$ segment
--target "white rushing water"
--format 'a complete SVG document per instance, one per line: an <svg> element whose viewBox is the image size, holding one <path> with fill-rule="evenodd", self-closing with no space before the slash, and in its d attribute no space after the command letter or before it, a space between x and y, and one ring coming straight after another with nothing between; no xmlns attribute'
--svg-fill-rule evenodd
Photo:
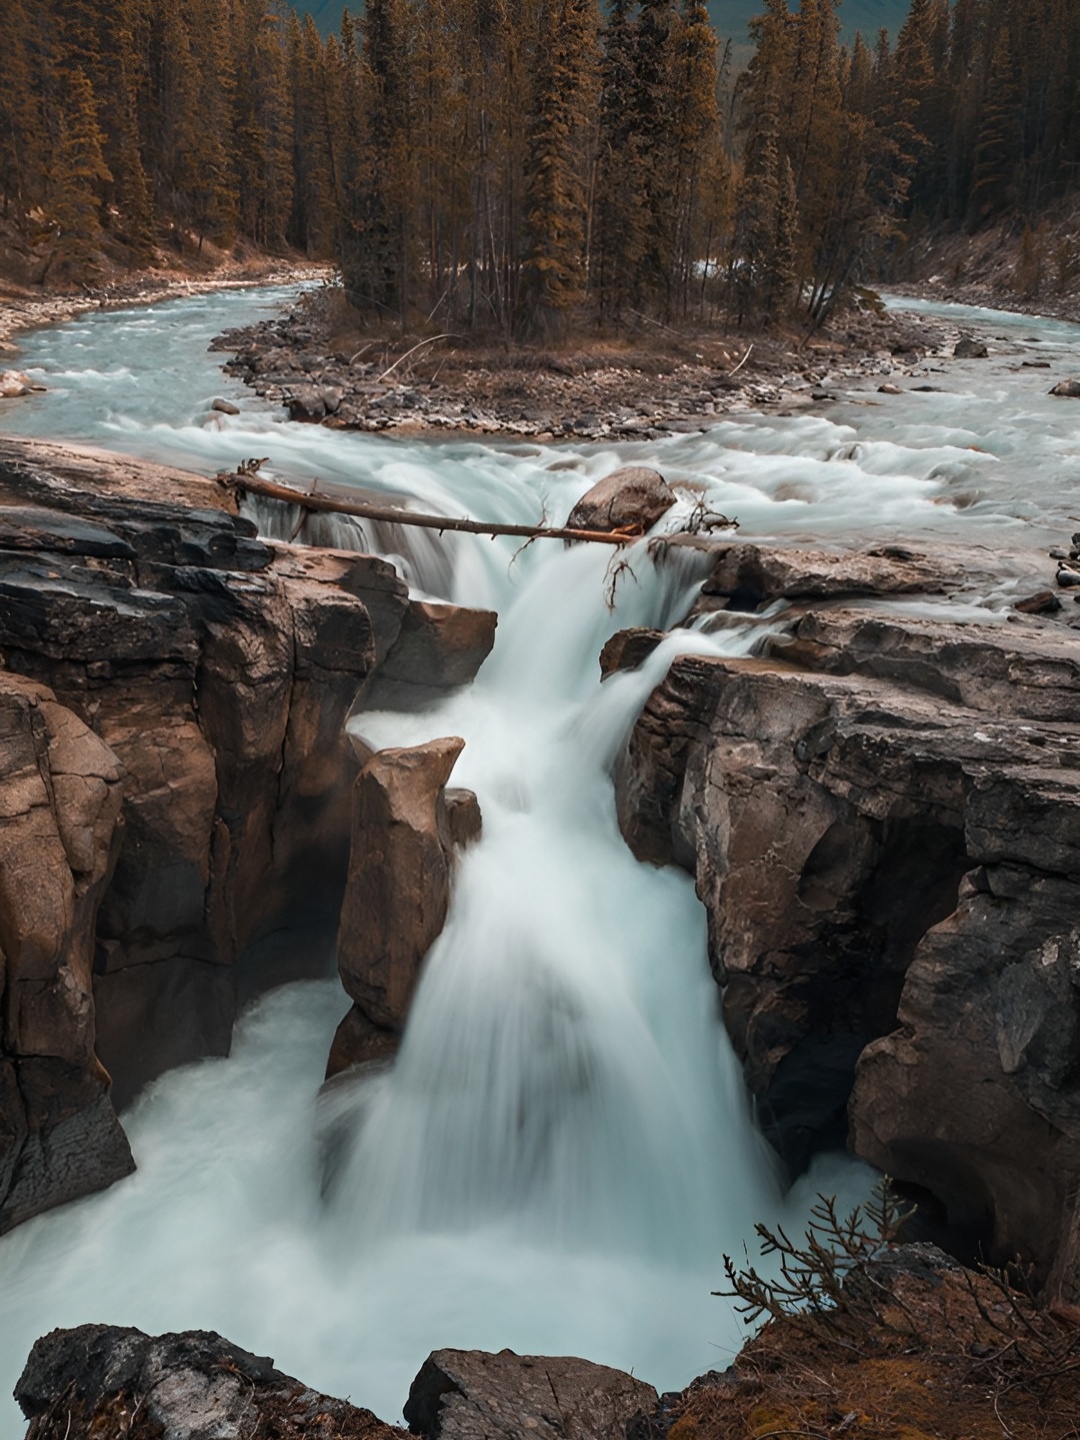
<svg viewBox="0 0 1080 1440"><path fill-rule="evenodd" d="M233 1054L163 1075L123 1117L140 1169L113 1189L40 1217L0 1240L0 1391L8 1394L34 1337L52 1327L93 1320L161 1329L215 1328L310 1383L397 1418L411 1378L430 1349L446 1345L578 1354L622 1366L667 1389L729 1359L741 1329L725 1302L713 1298L724 1251L738 1253L759 1218L797 1224L816 1188L858 1196L867 1174L844 1157L824 1161L786 1198L750 1115L707 966L704 916L687 875L637 865L618 835L608 765L645 699L677 650L746 651L754 641L753 621L710 636L684 631L667 640L641 670L600 684L596 657L607 635L629 624L673 625L686 610L694 575L674 564L657 570L638 546L609 612L606 551L537 544L516 555L512 544L460 536L418 543L402 563L422 591L499 610L497 647L472 687L426 715L363 715L358 728L380 746L458 733L468 741L453 780L479 793L484 837L461 861L448 925L432 952L397 1063L389 1074L318 1097L330 1039L347 1003L336 981L289 985L261 999L238 1024ZM221 373L205 344L225 326L249 322L282 296L235 292L83 320L28 338L22 363L41 374L50 393L4 409L4 429L94 442L210 471L268 454L276 471L406 495L425 509L502 520L561 519L593 480L627 460L657 464L671 479L704 489L710 507L739 515L746 538L781 535L846 542L868 537L933 535L1001 553L1001 581L952 611L955 618L1000 616L1032 556L1070 534L1080 460L1080 404L1046 397L1080 338L1077 328L982 312L962 318L1004 336L992 361L918 366L937 391L886 398L865 387L822 414L729 419L703 434L637 445L578 447L388 440L290 424ZM350 1138L327 1184L319 1135ZM219 393L242 405L239 418L217 416L208 404ZM345 522L315 521L309 538L341 539ZM0 1435L22 1434L16 1411L0 1408ZM1026 355L1048 357L1058 374L1019 368Z"/></svg>

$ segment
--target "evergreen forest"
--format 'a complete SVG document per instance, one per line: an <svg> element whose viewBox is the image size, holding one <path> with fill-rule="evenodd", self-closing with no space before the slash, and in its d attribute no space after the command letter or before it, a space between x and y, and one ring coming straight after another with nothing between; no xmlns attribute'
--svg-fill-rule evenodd
<svg viewBox="0 0 1080 1440"><path fill-rule="evenodd" d="M1006 215L1025 226L1072 191L1080 164L1080 4L1066 0L914 0L894 45L886 32L843 44L836 0L767 0L751 25L753 58L739 74L697 0L504 0L373 0L325 41L311 21L268 0L4 0L0 57L0 217L48 250L40 281L91 280L103 250L138 268L162 245L195 256L207 241L337 261L352 303L386 322L528 337L555 335L572 323L616 325L633 313L671 323L718 314L757 325L798 312L817 324L915 228L977 228Z"/></svg>

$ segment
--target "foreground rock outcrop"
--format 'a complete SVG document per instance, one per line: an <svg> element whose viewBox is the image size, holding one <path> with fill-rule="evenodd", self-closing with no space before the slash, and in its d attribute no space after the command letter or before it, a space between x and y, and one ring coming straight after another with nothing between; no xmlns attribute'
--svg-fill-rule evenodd
<svg viewBox="0 0 1080 1440"><path fill-rule="evenodd" d="M213 1332L194 1331L151 1337L136 1329L86 1324L71 1330L55 1330L36 1342L15 1390L15 1397L29 1423L25 1440L93 1440L124 1436L137 1440L249 1440L272 1436L276 1440L401 1440L404 1432L381 1422L369 1411L312 1390L274 1368L273 1359L252 1355Z"/></svg>
<svg viewBox="0 0 1080 1440"><path fill-rule="evenodd" d="M487 650L440 645L441 634L467 630L472 612L458 610L418 655L410 632L403 659L396 648L412 609L406 585L389 564L373 556L263 542L222 488L198 476L107 454L34 442L0 440L0 1032L0 1229L128 1173L132 1160L114 1113L149 1080L176 1063L228 1051L237 1006L268 984L328 969L347 875L352 822L351 787L361 765L345 733L345 719L392 660L414 686L442 687L471 678Z"/></svg>
<svg viewBox="0 0 1080 1440"><path fill-rule="evenodd" d="M1004 1258L1019 1253L1036 1264L1039 1278L1076 1294L1079 1230L1073 1211L1080 1178L1080 1034L1076 985L1080 870L1080 657L1072 630L1057 622L1026 618L982 626L878 616L866 608L801 612L752 659L683 657L651 695L617 769L618 804L624 833L638 857L690 869L709 914L711 963L724 990L723 1013L769 1138L796 1174L814 1150L850 1139L856 1152L940 1202L951 1222ZM814 556L813 574L844 568L844 556L824 568ZM762 556L758 574L778 567Z"/></svg>
<svg viewBox="0 0 1080 1440"><path fill-rule="evenodd" d="M411 1433L435 1440L738 1440L747 1436L855 1437L859 1440L923 1440L945 1435L975 1440L1061 1440L1080 1407L1080 1310L1066 1304L1038 1305L999 1274L966 1270L930 1244L878 1244L871 1242L830 1288L831 1302L813 1314L773 1296L773 1315L724 1370L704 1373L682 1391L662 1394L630 1374L573 1357L439 1350L429 1355L413 1382L403 1410ZM198 1331L150 1337L139 1331L98 1324L51 1332L35 1344L14 1394L29 1422L25 1440L250 1440L402 1440L405 1434L352 1404L317 1393L216 1334ZM821 1284L821 1267L807 1279Z"/></svg>
<svg viewBox="0 0 1080 1440"><path fill-rule="evenodd" d="M623 1440L628 1422L636 1415L654 1410L659 1400L653 1387L626 1373L574 1357L520 1356L507 1349L495 1354L476 1351L441 1350L431 1353L413 1382L403 1411L411 1432L435 1440L505 1440L528 1435L542 1439Z"/></svg>

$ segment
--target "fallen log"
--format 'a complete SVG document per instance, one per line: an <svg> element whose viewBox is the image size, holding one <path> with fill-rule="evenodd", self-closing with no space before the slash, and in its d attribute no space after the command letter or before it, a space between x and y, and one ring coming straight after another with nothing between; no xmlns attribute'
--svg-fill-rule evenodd
<svg viewBox="0 0 1080 1440"><path fill-rule="evenodd" d="M218 483L237 493L247 493L299 506L309 511L344 514L379 522L405 525L435 530L530 539L547 538L603 544L622 547L642 537L644 530L624 527L611 532L541 525L505 524L482 522L469 519L425 514L390 506L337 498L280 484L257 475L257 467L217 475Z"/></svg>

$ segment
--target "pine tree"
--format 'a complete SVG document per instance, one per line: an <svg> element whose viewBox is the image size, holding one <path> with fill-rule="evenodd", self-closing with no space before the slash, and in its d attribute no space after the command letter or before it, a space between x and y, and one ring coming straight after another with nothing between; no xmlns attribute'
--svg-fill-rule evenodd
<svg viewBox="0 0 1080 1440"><path fill-rule="evenodd" d="M549 0L542 39L535 95L530 123L529 156L525 182L527 247L524 264L522 296L524 326L533 333L550 333L562 328L567 314L581 296L583 285L585 210L582 146L595 100L596 56L598 17L593 0Z"/></svg>
<svg viewBox="0 0 1080 1440"><path fill-rule="evenodd" d="M1019 152L1019 99L1010 38L1007 28L1003 26L998 31L992 54L974 154L973 172L969 200L969 212L973 220L981 221L1003 208L1012 194L1015 180L1014 168Z"/></svg>
<svg viewBox="0 0 1080 1440"><path fill-rule="evenodd" d="M84 72L75 68L67 77L64 111L61 118L56 155L50 179L51 203L49 208L58 233L54 264L60 272L81 278L92 274L97 266L97 248L101 238L100 209L100 188L113 179L103 155L104 136L99 126L92 87Z"/></svg>
<svg viewBox="0 0 1080 1440"><path fill-rule="evenodd" d="M631 0L612 0L604 31L594 212L589 261L589 281L602 322L618 321L630 297L644 244L643 229L644 202L640 137L633 124L633 109L627 102L635 83L636 38L631 17Z"/></svg>

